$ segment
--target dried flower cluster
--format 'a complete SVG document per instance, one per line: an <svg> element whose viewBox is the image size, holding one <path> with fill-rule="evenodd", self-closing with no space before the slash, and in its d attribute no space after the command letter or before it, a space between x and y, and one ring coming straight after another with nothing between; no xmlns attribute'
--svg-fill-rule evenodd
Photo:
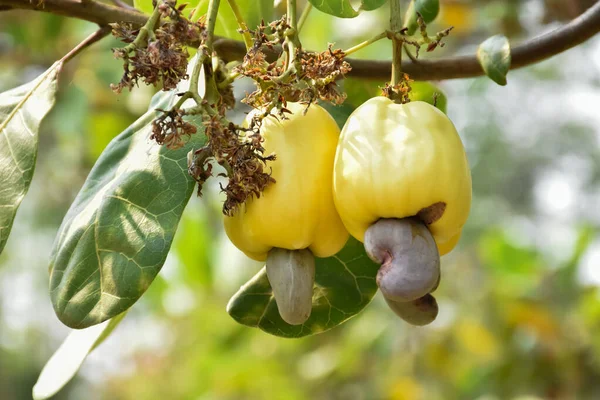
<svg viewBox="0 0 600 400"><path fill-rule="evenodd" d="M200 196L204 182L213 175L214 161L225 168L229 183L220 189L228 196L222 208L224 214L231 215L250 198L257 197L274 181L267 163L275 159L273 154L265 155L260 129L263 118L269 115L284 119L289 112L286 101L297 101L309 104L319 99L341 104L346 96L338 91L336 81L350 70L350 66L344 59L345 54L340 50L329 49L323 53L305 52L297 43L295 54L289 54L288 46L291 32L285 17L266 25L262 23L253 31L248 31L254 36L254 46L249 50L242 63L235 68L232 75L222 60L215 65L210 53L203 54L208 96L201 101L196 93L187 92L180 95L196 100L196 107L185 110L180 108L183 98L170 111L160 110L163 114L153 121L151 139L171 149L181 148L197 130L196 126L184 119L186 114L203 114L203 130L207 140L205 147L191 151L188 156L188 172L199 183L198 192ZM181 15L184 6L176 6L176 0L163 0L156 7L154 18L160 17L155 27L146 26L137 30L127 23L113 24L113 34L128 44L125 48L113 50L115 55L125 61L125 72L120 83L112 87L117 93L126 88L132 89L140 80L146 84L162 84L164 90L173 89L186 75L188 53L184 43L205 42L205 26L203 22L192 23ZM263 112L255 117L246 128L227 121L226 112L236 106L231 83L235 75L248 76L256 82L257 89L245 97L244 102ZM282 46L287 54L274 61L269 58L278 46ZM203 44L198 51L207 50Z"/></svg>
<svg viewBox="0 0 600 400"><path fill-rule="evenodd" d="M264 189L270 184L276 182L266 170L266 162L276 159L274 155L263 156L264 149L262 145L263 139L257 129L250 130L235 125L231 122L227 123L220 115L214 115L204 122L205 131L208 141L206 146L195 151L189 160L189 173L198 183L198 195L201 195L202 185L212 174L212 166L210 162L211 157L226 169L229 180L226 187L221 186L221 190L226 193L226 200L223 206L223 213L231 216L243 204L249 199L253 197L259 198Z"/></svg>
<svg viewBox="0 0 600 400"><path fill-rule="evenodd" d="M256 31L250 31L254 37L254 46L246 55L242 63L235 70L240 74L251 78L257 83L257 89L246 96L243 102L255 108L270 110L274 108L281 110L286 100L297 101L309 104L319 99L339 104L344 101L345 95L339 92L335 81L350 71L351 67L344 59L345 53L338 49L334 51L330 45L329 50L322 52L306 52L299 48L294 56L295 63L289 69L281 59L269 62L265 49L273 50L275 45L283 45L285 40L285 30L289 27L283 18L268 25L261 24Z"/></svg>
<svg viewBox="0 0 600 400"><path fill-rule="evenodd" d="M341 93L338 89L336 81L352 70L350 64L344 60L345 54L342 50L338 49L333 50L330 44L328 50L320 53L312 52L301 52L300 57L302 68L302 74L299 79L308 83L307 90L302 91L301 101L310 103L316 99L327 101L337 104L342 104L346 97L345 93Z"/></svg>
<svg viewBox="0 0 600 400"><path fill-rule="evenodd" d="M164 145L171 149L177 149L181 147L186 143L184 137L190 138L189 137L197 132L196 126L191 123L184 121L183 116L187 113L182 109L173 109L169 111L160 110L163 114L152 122L152 130L151 139L156 141L159 145Z"/></svg>
<svg viewBox="0 0 600 400"><path fill-rule="evenodd" d="M141 80L148 85L162 84L163 90L170 90L176 87L177 83L187 77L186 72L189 54L184 43L201 40L205 30L205 25L203 21L191 22L181 14L186 5L176 6L176 0L165 0L157 6L161 18L158 27L153 31L149 31L145 28L140 29L134 28L130 23L116 23L111 25L113 35L119 38L124 42L129 44L123 48L113 49L113 53L116 58L124 59L124 73L120 82L116 85L111 85L112 90L119 93L125 88L130 90Z"/></svg>

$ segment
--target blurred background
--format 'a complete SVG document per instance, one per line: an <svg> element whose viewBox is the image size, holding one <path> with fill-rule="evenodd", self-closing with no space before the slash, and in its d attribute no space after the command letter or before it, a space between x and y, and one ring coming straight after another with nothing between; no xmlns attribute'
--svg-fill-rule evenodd
<svg viewBox="0 0 600 400"><path fill-rule="evenodd" d="M177 399L393 399L397 400L442 399L600 399L600 120L600 36L579 47L534 66L508 73L509 86L499 87L487 78L452 80L438 83L448 96L448 114L457 127L466 146L473 176L474 204L459 247L443 259L443 280L436 294L441 308L439 318L427 328L410 327L389 311L380 295L360 314L332 331L302 339L282 339L236 324L224 310L230 296L261 267L235 250L223 233L220 212L222 198L214 179L204 198L190 201L169 258L158 278L109 339L88 358L77 377L55 399ZM120 44L108 37L68 64L62 77L57 103L42 127L36 173L28 196L20 209L8 244L0 259L0 400L29 399L40 369L70 331L54 315L48 293L48 256L59 224L91 168L107 143L145 111L155 88L143 87L121 95L112 94L108 84L119 82L122 66L109 51ZM492 34L505 33L514 45L527 38L549 31L584 11L594 0L441 0L441 14L430 30L456 26L443 49L436 50L432 57L474 53L478 44ZM0 92L33 79L95 29L93 24L42 13L0 12ZM313 9L301 35L305 48L324 51L329 41L344 49L378 33L388 20L387 7L351 20L334 19ZM347 81L348 103L357 107L382 81ZM364 58L390 59L390 44L382 40L352 56ZM219 34L235 36L230 19L219 20ZM240 99L248 83L242 82L235 88Z"/></svg>

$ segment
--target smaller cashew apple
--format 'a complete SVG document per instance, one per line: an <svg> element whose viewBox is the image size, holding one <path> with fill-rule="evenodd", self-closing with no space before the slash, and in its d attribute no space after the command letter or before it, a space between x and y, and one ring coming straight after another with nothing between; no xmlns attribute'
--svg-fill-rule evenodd
<svg viewBox="0 0 600 400"><path fill-rule="evenodd" d="M394 313L407 322L413 325L420 326L426 325L434 321L437 316L439 311L437 302L431 294L426 295L410 302L400 302L384 297L389 307Z"/></svg>
<svg viewBox="0 0 600 400"><path fill-rule="evenodd" d="M405 318L409 322L425 321L437 314L437 306L426 296L437 287L440 278L439 257L451 251L458 242L469 212L471 200L471 177L468 163L462 142L453 124L444 113L432 105L422 101L414 101L404 104L396 104L386 97L375 97L364 103L351 114L342 130L335 159L333 189L335 203L341 218L351 235L364 243L366 251L373 260L382 264L377 276L377 282L392 309L399 315L408 310L412 313L423 312L422 320L414 316Z"/></svg>
<svg viewBox="0 0 600 400"><path fill-rule="evenodd" d="M225 217L224 223L226 232L232 243L251 258L260 261L266 261L267 273L281 317L290 324L300 324L307 319L311 311L314 276L314 259L311 272L307 258L332 256L342 249L349 236L334 205L332 189L333 164L340 131L334 119L320 106L313 104L308 107L298 103L288 103L286 108L292 112L285 119L272 116L263 119L260 130L264 143L265 154L276 154L276 159L268 164L272 169L272 176L276 182L268 187L259 198L249 199L232 217ZM279 250L302 251L301 255L282 254ZM260 110L255 110L247 118L248 123Z"/></svg>

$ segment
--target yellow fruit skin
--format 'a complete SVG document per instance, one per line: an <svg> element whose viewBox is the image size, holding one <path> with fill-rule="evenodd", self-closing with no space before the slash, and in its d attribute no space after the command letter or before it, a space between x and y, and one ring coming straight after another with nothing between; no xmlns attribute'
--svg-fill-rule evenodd
<svg viewBox="0 0 600 400"><path fill-rule="evenodd" d="M447 203L443 217L428 226L437 244L440 254L445 254L452 250L458 241L463 226L467 219L471 202L471 175L463 145L454 126L445 114L431 105L421 101L404 104L396 104L384 97L376 97L367 101L353 112L342 129L334 166L334 200L339 213L348 231L358 240L363 241L366 229L380 218L403 218L416 215L420 210L438 202Z"/></svg>
<svg viewBox="0 0 600 400"><path fill-rule="evenodd" d="M260 261L266 260L268 251L273 247L277 247L291 250L309 248L316 257L327 257L335 254L343 247L349 236L338 214L333 201L332 186L333 164L340 131L334 119L319 105L311 105L306 114L302 115L307 106L296 103L288 103L286 108L293 113L285 120L269 117L263 120L261 131L264 141L265 155L275 153L277 158L268 164L272 169L272 175L276 182L268 187L259 198L252 198L231 217L225 217L225 231L232 242L250 258ZM247 121L252 117L252 113L248 116Z"/></svg>

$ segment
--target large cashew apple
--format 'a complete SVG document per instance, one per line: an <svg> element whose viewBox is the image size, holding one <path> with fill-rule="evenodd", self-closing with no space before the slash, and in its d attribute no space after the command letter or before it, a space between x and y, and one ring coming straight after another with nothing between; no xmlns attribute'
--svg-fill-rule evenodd
<svg viewBox="0 0 600 400"><path fill-rule="evenodd" d="M384 97L376 97L367 101L352 113L342 130L335 159L333 186L335 204L345 226L353 236L364 243L366 251L373 260L382 264L377 276L377 282L388 303L412 302L421 309L428 305L435 308L435 312L427 311L434 319L437 312L437 302L418 300L435 290L440 279L439 256L450 252L457 243L469 213L471 201L471 175L463 144L452 122L442 111L423 101L415 101L399 105Z"/></svg>
<svg viewBox="0 0 600 400"><path fill-rule="evenodd" d="M288 103L286 107L291 113L284 119L271 116L263 119L260 131L264 141L265 154L276 154L276 160L269 163L275 183L271 185L257 198L249 199L232 217L225 217L225 230L231 241L250 258L266 262L267 273L281 317L290 324L301 324L309 318L312 307L312 293L314 281L314 257L329 257L341 250L349 236L335 208L332 190L333 165L340 132L335 120L320 106L313 104L308 107L298 103ZM261 110L256 110L247 116L248 123Z"/></svg>

